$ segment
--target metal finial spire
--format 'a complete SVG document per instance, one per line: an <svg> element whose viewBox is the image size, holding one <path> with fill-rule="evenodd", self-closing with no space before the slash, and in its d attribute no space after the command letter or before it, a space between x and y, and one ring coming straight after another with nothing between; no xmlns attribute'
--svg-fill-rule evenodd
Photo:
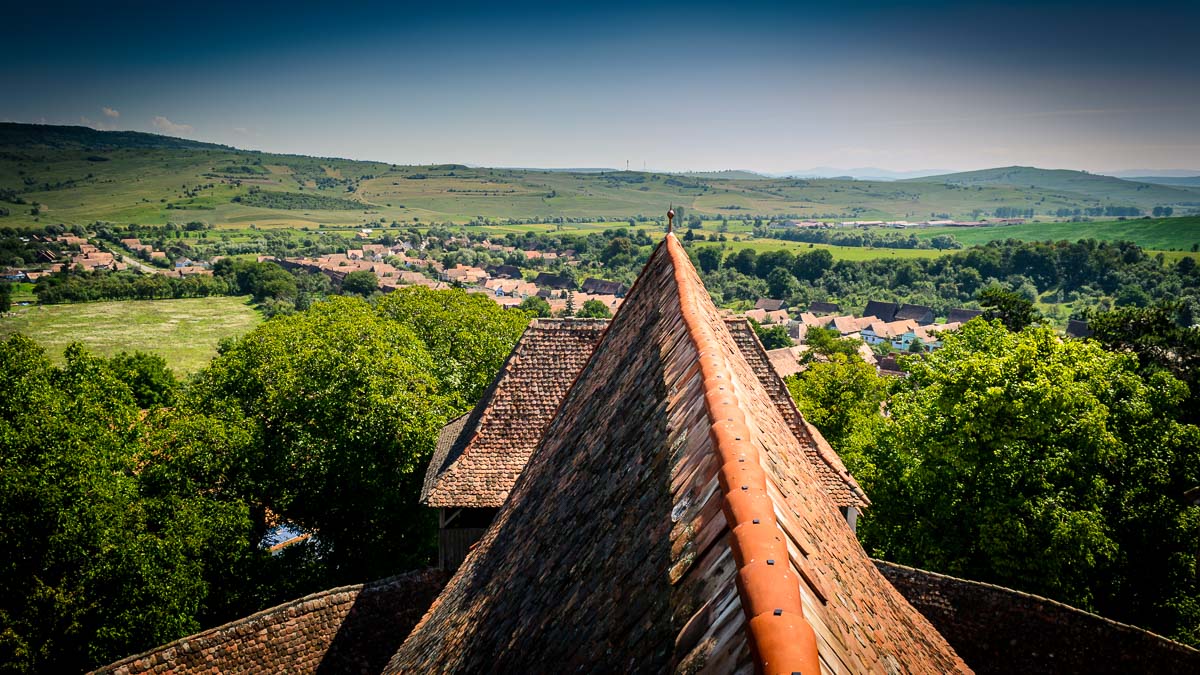
<svg viewBox="0 0 1200 675"><path fill-rule="evenodd" d="M673 232L673 221L675 214L672 204L667 213L668 221L668 233Z"/></svg>

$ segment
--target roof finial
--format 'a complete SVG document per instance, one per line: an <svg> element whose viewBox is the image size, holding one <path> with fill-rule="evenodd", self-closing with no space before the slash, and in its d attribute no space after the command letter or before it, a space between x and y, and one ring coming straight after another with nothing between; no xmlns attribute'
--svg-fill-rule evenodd
<svg viewBox="0 0 1200 675"><path fill-rule="evenodd" d="M667 212L668 222L668 233L673 232L673 220L675 216L675 213L673 209L673 203Z"/></svg>

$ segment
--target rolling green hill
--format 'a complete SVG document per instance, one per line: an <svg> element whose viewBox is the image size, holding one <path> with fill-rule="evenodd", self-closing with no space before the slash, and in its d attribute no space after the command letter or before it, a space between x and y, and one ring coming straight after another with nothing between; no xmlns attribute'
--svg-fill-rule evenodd
<svg viewBox="0 0 1200 675"><path fill-rule="evenodd" d="M1136 206L1145 209L1151 209L1155 206L1200 206L1200 190L1190 190L1185 187L1145 183L1079 171L1042 169L1031 167L1006 167L928 177L904 182L940 182L968 187L995 186L1023 187L1048 193L1056 197L1070 199L1082 198L1096 205Z"/></svg>
<svg viewBox="0 0 1200 675"><path fill-rule="evenodd" d="M219 228L357 226L380 222L423 223L487 220L568 218L618 221L641 215L658 219L670 203L687 216L738 223L758 217L788 217L833 220L912 220L989 217L1004 208L1032 210L1046 218L1060 209L1081 209L1114 203L1148 211L1157 205L1174 205L1177 216L1200 211L1200 189L1143 184L1083 173L1011 168L899 182L839 179L748 178L746 171L699 174L580 170L496 169L451 165L405 166L387 163L266 153L143 133L97 131L82 127L0 124L0 228L53 223L84 224L99 221L146 224L205 222Z"/></svg>

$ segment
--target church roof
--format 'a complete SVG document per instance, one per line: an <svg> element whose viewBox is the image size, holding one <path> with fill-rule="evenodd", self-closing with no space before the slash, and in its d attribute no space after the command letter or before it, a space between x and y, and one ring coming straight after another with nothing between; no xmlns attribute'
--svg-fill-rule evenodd
<svg viewBox="0 0 1200 675"><path fill-rule="evenodd" d="M630 294L566 396L491 527L390 662L385 672L661 672L665 671L770 673L967 672L967 668L937 631L880 575L832 504L804 450L713 305L680 243L670 234L651 257Z"/></svg>
<svg viewBox="0 0 1200 675"><path fill-rule="evenodd" d="M556 319L536 319L524 333L492 385L473 411L451 421L440 432L437 448L427 470L421 500L432 507L491 508L501 506L572 383L583 368L608 324L608 320ZM821 484L839 507L864 507L870 502L828 443L803 419L750 324L744 318L726 318L726 322L737 345L802 446L806 457L814 464Z"/></svg>

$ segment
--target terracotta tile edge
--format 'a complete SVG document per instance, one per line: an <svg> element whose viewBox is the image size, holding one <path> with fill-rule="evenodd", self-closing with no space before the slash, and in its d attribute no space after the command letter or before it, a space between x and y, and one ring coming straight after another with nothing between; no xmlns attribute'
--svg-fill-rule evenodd
<svg viewBox="0 0 1200 675"><path fill-rule="evenodd" d="M815 633L803 614L798 579L790 572L785 537L776 520L773 503L766 490L766 476L756 447L750 441L750 432L733 390L731 373L720 351L720 340L705 320L697 294L708 292L695 281L687 254L673 233L668 233L663 244L671 257L684 322L698 353L713 446L721 466L718 476L723 495L722 509L731 529L731 546L738 569L736 581L758 672L772 675L777 673L815 675L821 673Z"/></svg>

